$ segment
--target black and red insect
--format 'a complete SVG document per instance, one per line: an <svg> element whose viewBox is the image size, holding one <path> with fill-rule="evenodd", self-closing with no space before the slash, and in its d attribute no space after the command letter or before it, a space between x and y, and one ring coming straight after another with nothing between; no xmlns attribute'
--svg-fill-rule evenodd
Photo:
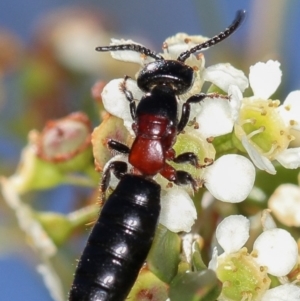
<svg viewBox="0 0 300 301"><path fill-rule="evenodd" d="M189 120L191 107L190 103L198 103L206 98L216 96L203 93L193 95L183 104L180 119L178 119L178 108L177 97L185 93L192 87L194 80L194 69L183 62L192 54L215 45L230 36L241 24L245 16L245 11L238 11L235 19L231 25L222 32L210 39L180 54L177 60L166 60L160 55L142 46L135 44L131 44L97 47L96 51L134 51L155 59L142 69L137 78L137 85L145 94L136 106L132 93L126 87L126 76L121 88L129 104L133 123L132 127L136 136L131 148L115 140L108 139L108 147L118 152L128 155L128 160L134 169L134 174L127 174L127 164L120 161L112 162L102 176L101 191L103 196L109 185L111 171L121 180L113 193L109 196L91 233L86 247L79 262L72 287L69 296L69 301L123 301L126 297L134 283L151 247L160 211L160 186L152 180L153 176L160 174L171 182L180 185L190 184L196 191L197 183L189 173L174 169L166 160L178 163L188 163L199 168L198 157L194 153L188 152L176 156L173 146L176 141L177 135L183 131Z"/></svg>

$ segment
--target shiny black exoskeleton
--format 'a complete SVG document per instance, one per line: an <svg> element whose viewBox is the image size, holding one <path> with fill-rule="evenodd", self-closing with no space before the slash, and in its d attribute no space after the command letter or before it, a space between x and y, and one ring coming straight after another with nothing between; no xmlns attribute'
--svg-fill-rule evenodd
<svg viewBox="0 0 300 301"><path fill-rule="evenodd" d="M69 296L69 301L124 301L134 283L150 249L153 239L158 220L160 209L160 186L152 180L142 176L126 174L122 178L114 191L107 200L95 225L90 235L85 249L78 264L73 284Z"/></svg>
<svg viewBox="0 0 300 301"><path fill-rule="evenodd" d="M207 97L215 97L216 95L201 93L191 96L183 105L180 119L178 121L178 111L177 96L187 92L193 84L194 78L194 69L183 63L191 54L214 45L231 35L241 24L245 15L245 11L239 11L232 25L223 32L207 41L184 52L175 60L166 60L161 56L146 48L136 44L132 44L98 47L97 51L115 51L128 50L135 51L156 59L144 67L137 78L138 87L145 92L137 107L132 94L126 87L126 78L120 87L129 102L131 115L134 121L132 126L136 136L131 148L117 141L109 139L108 146L112 149L128 155L128 160L133 167L135 175L127 174L127 164L119 161L112 162L103 174L101 189L103 196L109 185L111 170L120 180L119 184L107 200L96 224L93 229L79 263L75 274L75 278L69 296L69 301L123 301L134 283L150 249L158 219L160 210L160 186L154 182L151 178L159 173L170 181L179 184L191 184L196 191L197 184L190 174L184 171L177 171L165 161L170 160L177 163L187 162L199 168L197 155L189 152L176 156L173 148L177 135L183 131L189 119L191 103L198 103Z"/></svg>

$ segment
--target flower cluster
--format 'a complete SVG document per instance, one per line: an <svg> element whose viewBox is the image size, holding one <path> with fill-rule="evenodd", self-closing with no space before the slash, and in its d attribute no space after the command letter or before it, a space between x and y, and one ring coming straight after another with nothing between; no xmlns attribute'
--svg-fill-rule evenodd
<svg viewBox="0 0 300 301"><path fill-rule="evenodd" d="M253 92L253 96L241 99L241 105L235 126L235 134L238 139L254 163L258 168L266 171L272 174L276 173L275 169L271 162L276 160L286 168L294 169L300 167L300 147L295 147L291 148L289 143L294 140L293 131L300 131L300 119L298 112L300 91L291 92L281 105L279 100L268 99L276 90L280 83L281 79L281 71L279 62L273 61L269 61L266 63L258 63L250 68L249 81Z"/></svg>
<svg viewBox="0 0 300 301"><path fill-rule="evenodd" d="M186 127L184 135L179 135L174 148L177 154L185 152L193 152L197 154L202 168L198 169L189 166L175 165L176 167L191 173L199 182L203 182L212 195L222 201L236 203L245 200L252 188L255 178L255 170L251 162L245 157L234 154L228 154L216 159L216 151L212 143L213 138L226 134L232 131L234 119L230 110L236 108L238 99L225 98L215 92L212 97L193 107L191 117L195 122ZM178 232L183 231L188 232L193 224L196 214L194 205L187 193L180 187L175 187L171 189L165 188L162 197L162 211L160 222L166 226L172 231ZM124 127L129 131L127 135L134 135L132 129L132 119L126 95L121 91L120 87L124 82L123 78L111 80L104 88L101 96L105 108L110 114L123 120ZM200 92L204 82L212 78L216 79L224 89L229 86L229 82L223 87L222 83L223 78L219 73L224 71L224 66L220 65L204 69L204 55L188 58L186 64L192 67L195 72L195 82L189 91L177 98L180 107L190 96ZM192 47L202 41L204 37L188 36L184 34L178 34L164 41L164 52L162 56L166 59L176 59L179 53ZM114 58L125 61L138 63L142 68L151 59L130 51L111 52ZM103 131L103 125L100 124L101 130L95 129L93 139L97 143L92 146L97 149L96 156L96 162L103 167L104 163L99 152L99 141L103 141L108 130ZM242 72L227 65L225 67L233 73L232 78L238 75L241 76L232 82L243 91L248 85L247 79ZM128 79L125 86L132 94L137 103L144 93L133 79ZM112 45L135 43L130 40L113 40ZM167 186L160 177L156 181L162 183L162 188ZM114 131L120 131L120 124L116 127L113 123ZM182 207L186 208L186 215L182 215ZM173 201L168 201L171 197ZM173 196L177 195L178 199Z"/></svg>
<svg viewBox="0 0 300 301"><path fill-rule="evenodd" d="M174 163L175 168L185 170L192 174L209 192L217 200L230 203L238 203L244 201L252 190L256 175L255 167L274 175L276 171L272 161L276 160L286 169L297 169L300 165L300 149L297 144L292 145L300 124L298 111L300 91L291 92L283 103L269 98L276 90L281 80L280 64L276 61L260 62L250 68L249 79L242 71L235 68L228 63L205 67L205 57L201 54L190 58L185 62L195 70L195 81L189 92L177 97L180 108L190 96L200 92L205 82L211 84L207 93L212 93L212 97L207 98L199 104L193 105L190 122L184 132L180 134L174 147L176 153L193 152L199 156L201 169ZM216 248L209 266L215 271L218 278L223 284L223 289L217 300L252 300L273 300L274 296L286 295L290 298L281 300L298 300L300 288L294 283L289 283L287 276L298 263L298 247L294 239L287 231L273 227L265 226L265 230L256 240L251 255L243 245L248 240L250 223L246 217L233 215L226 218L219 224L215 236L225 252L218 257ZM122 138L130 144L132 140L127 138L133 135L131 114L126 96L120 87L125 82L122 78L113 80L104 87L101 97L105 108L111 115L108 119L117 117L117 126L111 121L103 132L103 123L93 134L95 160L101 170L105 169L103 157L99 152L99 142L107 138L107 133L112 134L110 138ZM162 185L162 210L159 222L173 232L189 232L198 216L188 187L170 187L160 175L154 179ZM164 41L162 56L166 59L176 59L180 53L203 41L203 37L178 34ZM111 51L112 57L118 60L137 63L142 68L153 59L131 51ZM126 81L126 88L131 91L137 105L143 94L135 80L130 79ZM284 279L284 283L271 289L271 275ZM113 40L112 45L136 43L130 40ZM121 155L109 160L126 160ZM247 96L252 93L244 92L250 86L254 96Z"/></svg>
<svg viewBox="0 0 300 301"><path fill-rule="evenodd" d="M253 244L253 250L250 255L246 247L242 248L249 238L250 223L248 219L241 215L231 215L223 220L218 226L216 230L216 237L218 242L225 252L218 257L216 247L213 258L210 264L211 268L215 269L219 279L223 282L223 291L217 300L261 300L266 301L278 296L278 294L287 295L283 300L297 300L300 295L300 288L293 284L285 283L273 289L269 289L271 281L269 275L280 277L286 276L294 267L298 261L298 248L297 244L290 234L285 230L274 227L272 221L265 222L269 217L264 220L264 231L258 236Z"/></svg>

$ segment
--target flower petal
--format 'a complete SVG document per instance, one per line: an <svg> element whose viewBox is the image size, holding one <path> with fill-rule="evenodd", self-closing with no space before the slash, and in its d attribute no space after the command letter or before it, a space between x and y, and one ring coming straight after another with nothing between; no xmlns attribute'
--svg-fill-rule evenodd
<svg viewBox="0 0 300 301"><path fill-rule="evenodd" d="M192 200L188 194L183 188L178 187L174 187L170 189L162 190L161 211L159 219L159 222L173 232L189 232L197 217L196 209Z"/></svg>
<svg viewBox="0 0 300 301"><path fill-rule="evenodd" d="M242 202L249 194L253 186L255 178L255 169L251 161L244 157L243 156L231 154L232 155L224 155L214 162L211 166L207 167L205 174L205 185L214 197L222 201L234 203Z"/></svg>
<svg viewBox="0 0 300 301"><path fill-rule="evenodd" d="M216 271L218 264L218 254L217 247L214 247L211 260L210 261L208 265L208 269L210 269Z"/></svg>
<svg viewBox="0 0 300 301"><path fill-rule="evenodd" d="M130 112L129 100L128 102L123 91L121 91L120 86L124 83L124 79L114 79L107 84L104 88L102 94L101 93L103 103L105 110L111 114L124 120L124 124L129 131L133 134L131 127L132 122L132 118ZM135 99L140 100L144 93L137 87L136 81L127 78L126 83L126 89L130 91Z"/></svg>
<svg viewBox="0 0 300 301"><path fill-rule="evenodd" d="M290 148L285 150L278 155L276 156L276 160L283 166L288 169L295 169L299 167L300 167L300 147L296 148Z"/></svg>
<svg viewBox="0 0 300 301"><path fill-rule="evenodd" d="M230 85L228 89L228 94L230 97L230 99L229 104L231 108L231 112L232 120L235 121L237 120L239 116L239 112L242 104L242 100L243 96L239 88L235 85Z"/></svg>
<svg viewBox="0 0 300 301"><path fill-rule="evenodd" d="M131 118L129 105L124 93L122 92L120 88L122 84L125 80L120 78L119 79L115 79L109 82L104 88L101 95L104 107L106 111L113 115L126 120Z"/></svg>
<svg viewBox="0 0 300 301"><path fill-rule="evenodd" d="M223 220L218 226L216 230L216 237L220 245L226 253L231 253L236 252L244 246L249 237L250 222L247 218L241 215L231 215Z"/></svg>
<svg viewBox="0 0 300 301"><path fill-rule="evenodd" d="M121 60L121 61L137 63L141 65L148 63L153 60L153 59L147 56L145 56L138 52L129 50L124 50L120 51L112 51L110 52L112 57L117 60ZM143 46L139 43L137 43L131 40L127 40L121 39L122 40L116 39L112 39L110 45L114 45L131 44L135 44Z"/></svg>
<svg viewBox="0 0 300 301"><path fill-rule="evenodd" d="M300 299L300 287L296 285L287 283L289 284L280 285L274 288L268 290L263 296L261 300L264 301L299 301Z"/></svg>
<svg viewBox="0 0 300 301"><path fill-rule="evenodd" d="M280 69L280 63L277 61L270 60L265 63L259 62L253 66L250 67L249 79L250 85L253 91L254 96L260 98L267 100L276 90L281 82L282 71Z"/></svg>
<svg viewBox="0 0 300 301"><path fill-rule="evenodd" d="M276 224L271 214L270 215L271 210L269 209L265 209L262 211L261 222L262 226L264 231L272 229L277 228Z"/></svg>
<svg viewBox="0 0 300 301"><path fill-rule="evenodd" d="M253 247L258 253L256 260L260 265L268 267L268 273L278 277L287 275L295 265L297 263L298 255L298 247L296 242L292 236L285 230L277 228L265 231L258 237L254 243Z"/></svg>
<svg viewBox="0 0 300 301"><path fill-rule="evenodd" d="M231 108L228 100L219 98L206 98L201 104L201 110L197 116L196 119L199 125L199 130L202 136L206 137L206 138L210 137L214 137L229 133L232 131L234 122L232 118L231 112Z"/></svg>
<svg viewBox="0 0 300 301"><path fill-rule="evenodd" d="M269 159L261 155L250 143L247 137L248 136L243 136L241 140L242 143L252 161L258 169L264 170L271 174L276 174L276 171L273 165Z"/></svg>
<svg viewBox="0 0 300 301"><path fill-rule="evenodd" d="M278 108L282 117L285 121L287 125L296 130L300 131L300 113L299 115L300 107L300 90L296 90L289 93L283 104ZM290 121L294 121L292 123L292 125Z"/></svg>
<svg viewBox="0 0 300 301"><path fill-rule="evenodd" d="M235 85L243 92L249 86L247 77L246 77L242 71L235 68L231 65L228 63L219 64L211 66L205 69L205 70L203 75L205 80L211 82L215 85L222 89L225 92L229 91L228 90L230 85Z"/></svg>
<svg viewBox="0 0 300 301"><path fill-rule="evenodd" d="M175 59L183 52L184 52L199 44L200 44L208 40L208 38L200 35L197 35L191 36L185 33L177 33L177 34L166 39L163 44L167 46L168 47L164 47L164 51L166 55L170 55Z"/></svg>

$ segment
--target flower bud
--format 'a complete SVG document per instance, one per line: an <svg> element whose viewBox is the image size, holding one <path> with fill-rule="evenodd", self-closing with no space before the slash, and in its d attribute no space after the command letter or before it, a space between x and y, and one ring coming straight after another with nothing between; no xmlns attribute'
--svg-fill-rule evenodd
<svg viewBox="0 0 300 301"><path fill-rule="evenodd" d="M64 181L64 176L56 167L56 166L48 162L44 161L40 159L36 156L36 148L34 144L30 143L29 145L24 148L22 153L20 162L18 167L16 173L12 175L9 179L15 190L20 194L27 192L31 190L41 189L45 189L53 187Z"/></svg>
<svg viewBox="0 0 300 301"><path fill-rule="evenodd" d="M52 121L49 121L44 129L37 139L37 156L41 159L56 165L58 169L64 172L77 172L82 171L92 164L91 135L91 125L87 116L81 112L77 112L60 119Z"/></svg>
<svg viewBox="0 0 300 301"><path fill-rule="evenodd" d="M110 149L108 148L107 143L108 139L113 139L129 145L132 143L132 138L127 130L123 124L123 120L119 118L109 114L107 114L104 118L102 122L99 126L95 128L92 134L92 139L93 151L95 162L95 167L97 171L102 171L105 165L114 155Z"/></svg>

